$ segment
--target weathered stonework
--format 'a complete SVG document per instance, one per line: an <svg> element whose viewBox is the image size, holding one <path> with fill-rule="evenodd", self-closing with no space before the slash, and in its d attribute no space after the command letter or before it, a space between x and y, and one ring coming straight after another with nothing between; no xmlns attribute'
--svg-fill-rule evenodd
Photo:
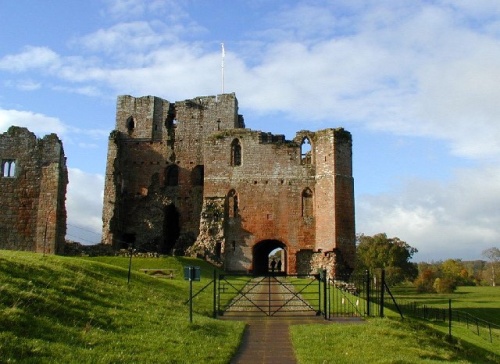
<svg viewBox="0 0 500 364"><path fill-rule="evenodd" d="M153 250L163 253L186 253L199 256L222 265L227 270L260 273L267 271L269 253L277 247L285 250L283 269L288 273L316 273L317 268L326 268L333 274L339 270L352 270L355 250L354 199L352 168L352 142L350 133L342 129L327 129L315 132L305 130L298 132L292 141L285 140L284 136L246 129L234 93L216 96L201 97L174 103L152 96L143 97L119 96L117 104L116 129L111 133L109 141L103 212L103 243L122 249L132 243L138 249Z"/></svg>
<svg viewBox="0 0 500 364"><path fill-rule="evenodd" d="M0 216L0 249L6 249L32 251L49 254L64 254L66 227L66 213L65 202L68 177L65 157L62 143L54 133L39 139L26 128L11 126L6 133L0 134L0 161L1 165L0 186L0 208L2 212Z"/></svg>

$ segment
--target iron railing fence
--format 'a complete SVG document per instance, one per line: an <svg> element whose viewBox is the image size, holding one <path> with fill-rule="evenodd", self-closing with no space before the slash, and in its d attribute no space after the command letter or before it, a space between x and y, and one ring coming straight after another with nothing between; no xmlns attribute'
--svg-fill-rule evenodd
<svg viewBox="0 0 500 364"><path fill-rule="evenodd" d="M442 305L436 304L435 305L427 303L424 304L414 301L398 299L397 302L404 316L411 317L433 322L437 322L448 323L449 335L452 335L453 327L463 327L468 329L473 333L491 342L500 342L500 325L477 317L468 312L452 308L452 300L449 300L448 307L442 307ZM394 304L386 303L387 308L393 308Z"/></svg>

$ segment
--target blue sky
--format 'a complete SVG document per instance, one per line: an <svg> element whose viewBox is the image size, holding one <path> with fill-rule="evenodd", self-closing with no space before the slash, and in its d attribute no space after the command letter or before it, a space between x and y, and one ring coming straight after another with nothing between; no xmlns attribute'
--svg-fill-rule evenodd
<svg viewBox="0 0 500 364"><path fill-rule="evenodd" d="M282 134L291 139L298 130L343 127L353 133L353 145L357 232L371 235L382 231L402 239L419 250L414 260L480 259L483 250L500 244L500 101L500 2L493 0L441 0L431 1L355 0L253 1L155 0L46 0L0 0L0 133L12 125L25 126L40 136L55 131L63 141L70 173L67 201L69 238L86 242L98 242L101 228L102 195L108 135L114 127L116 98L120 94L159 96L171 101L221 93L221 43L225 43L224 92L235 92L248 128Z"/></svg>

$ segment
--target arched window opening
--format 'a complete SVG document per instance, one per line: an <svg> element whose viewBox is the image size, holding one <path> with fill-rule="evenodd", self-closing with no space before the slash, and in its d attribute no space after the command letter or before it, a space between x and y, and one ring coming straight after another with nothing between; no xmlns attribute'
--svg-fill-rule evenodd
<svg viewBox="0 0 500 364"><path fill-rule="evenodd" d="M231 145L231 165L234 166L239 166L241 165L242 155L241 145L238 139L234 139Z"/></svg>
<svg viewBox="0 0 500 364"><path fill-rule="evenodd" d="M195 186L203 186L204 182L204 166L202 165L198 165L194 167L192 171L192 184Z"/></svg>
<svg viewBox="0 0 500 364"><path fill-rule="evenodd" d="M133 117L131 116L127 119L126 126L129 132L132 132L134 130L135 126L135 122Z"/></svg>
<svg viewBox="0 0 500 364"><path fill-rule="evenodd" d="M302 142L301 145L301 163L304 164L311 164L311 145L310 141L308 137L305 137Z"/></svg>
<svg viewBox="0 0 500 364"><path fill-rule="evenodd" d="M179 170L177 165L172 165L168 167L167 167L165 171L165 185L168 186L178 186L179 182Z"/></svg>
<svg viewBox="0 0 500 364"><path fill-rule="evenodd" d="M228 194L227 199L227 214L228 218L234 218L238 216L238 198L237 194L235 190L231 190Z"/></svg>
<svg viewBox="0 0 500 364"><path fill-rule="evenodd" d="M2 163L2 176L5 177L15 177L16 175L16 162L13 160L4 160Z"/></svg>
<svg viewBox="0 0 500 364"><path fill-rule="evenodd" d="M302 195L302 216L305 218L314 216L313 215L313 195L312 191L308 188L307 188L303 190Z"/></svg>

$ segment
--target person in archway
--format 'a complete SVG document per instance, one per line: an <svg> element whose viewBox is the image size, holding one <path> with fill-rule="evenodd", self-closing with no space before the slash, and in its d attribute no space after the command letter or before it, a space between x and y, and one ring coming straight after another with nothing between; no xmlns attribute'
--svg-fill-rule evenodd
<svg viewBox="0 0 500 364"><path fill-rule="evenodd" d="M281 272L282 265L282 261L280 260L278 260L277 265L277 271L280 272Z"/></svg>
<svg viewBox="0 0 500 364"><path fill-rule="evenodd" d="M274 273L276 265L277 264L274 258L273 258L270 264L271 266L271 271Z"/></svg>

